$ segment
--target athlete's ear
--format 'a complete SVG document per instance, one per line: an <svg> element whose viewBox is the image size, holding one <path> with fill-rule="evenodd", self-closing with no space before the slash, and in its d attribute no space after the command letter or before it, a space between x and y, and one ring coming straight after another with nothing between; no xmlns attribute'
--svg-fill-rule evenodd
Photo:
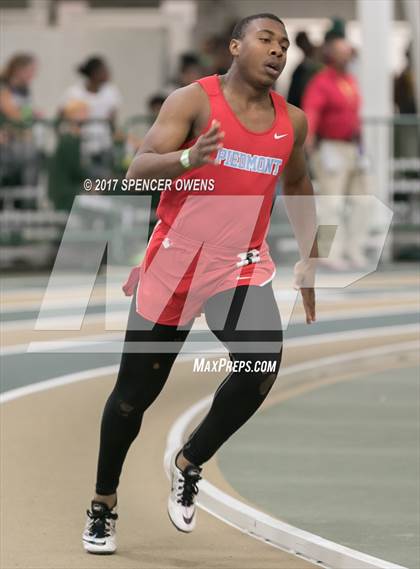
<svg viewBox="0 0 420 569"><path fill-rule="evenodd" d="M240 44L241 44L240 40L236 39L232 39L230 42L229 47L230 52L232 55L233 56L238 56L240 51Z"/></svg>

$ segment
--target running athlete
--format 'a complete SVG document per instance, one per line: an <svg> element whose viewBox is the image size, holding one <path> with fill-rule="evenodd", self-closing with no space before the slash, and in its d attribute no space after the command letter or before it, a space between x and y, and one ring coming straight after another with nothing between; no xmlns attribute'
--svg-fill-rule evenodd
<svg viewBox="0 0 420 569"><path fill-rule="evenodd" d="M221 445L253 415L265 399L277 377L282 353L282 326L271 283L275 270L265 241L278 176L282 174L284 196L307 196L312 204L313 189L306 170L303 148L307 127L304 113L287 102L272 89L285 65L289 41L283 22L273 14L259 14L243 18L234 28L230 45L233 62L227 74L208 76L175 91L168 97L127 172L127 178L172 178L172 189L162 193L157 212L159 220L149 241L144 261L132 270L122 289L132 300L120 367L116 384L105 406L102 419L96 487L83 536L84 547L90 553L111 553L116 550L117 488L127 451L139 432L144 413L160 393L196 316L204 313L210 329L227 348L233 363L248 363L245 367L237 366L217 389L210 409L183 447L172 456L170 467L172 480L168 506L169 519L179 531L192 532L196 522L195 502L203 464L213 456ZM315 321L315 301L313 284L307 280L316 245L307 250L304 241L316 235L314 207L308 211L301 207L292 221L302 257L297 270L307 323ZM192 193L187 189L196 182L213 191ZM150 346L162 341L173 349L151 352Z"/></svg>

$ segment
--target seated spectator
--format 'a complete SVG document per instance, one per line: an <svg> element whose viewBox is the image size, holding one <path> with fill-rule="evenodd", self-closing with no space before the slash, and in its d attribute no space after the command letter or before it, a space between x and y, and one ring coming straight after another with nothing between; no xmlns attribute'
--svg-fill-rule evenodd
<svg viewBox="0 0 420 569"><path fill-rule="evenodd" d="M32 128L33 121L37 115L34 111L32 104L30 87L36 73L36 60L31 54L21 53L11 57L0 77L0 181L1 185L37 185L39 169L39 156L33 139Z"/></svg>
<svg viewBox="0 0 420 569"><path fill-rule="evenodd" d="M105 60L99 57L92 57L78 67L78 71L84 78L84 82L73 86L68 89L64 96L60 112L61 118L66 118L66 109L77 103L86 105L86 120L81 121L81 149L82 155L88 175L93 178L99 178L111 176L113 166L113 135L115 131L117 112L121 99L119 91L114 85L110 83L111 75Z"/></svg>

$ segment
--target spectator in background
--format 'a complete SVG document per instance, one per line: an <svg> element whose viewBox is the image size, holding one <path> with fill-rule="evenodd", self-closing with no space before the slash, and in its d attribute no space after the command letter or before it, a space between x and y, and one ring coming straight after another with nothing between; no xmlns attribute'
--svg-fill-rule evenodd
<svg viewBox="0 0 420 569"><path fill-rule="evenodd" d="M199 56L193 53L185 53L180 56L179 66L179 70L178 75L176 81L177 87L181 87L186 86L192 83L196 80L204 76L204 71L202 66L200 60Z"/></svg>
<svg viewBox="0 0 420 569"><path fill-rule="evenodd" d="M81 147L81 126L88 119L89 109L85 102L75 100L69 102L63 111L64 122L60 123L57 135L57 144L48 164L48 195L55 208L62 211L70 211L72 207L75 196L82 192L82 182L88 176L83 166Z"/></svg>
<svg viewBox="0 0 420 569"><path fill-rule="evenodd" d="M229 50L230 34L229 36L217 35L213 35L206 38L201 47L202 56L206 67L206 74L217 74L222 75L226 73L230 66L232 61L232 57Z"/></svg>
<svg viewBox="0 0 420 569"><path fill-rule="evenodd" d="M296 45L300 48L304 55L303 59L293 72L290 86L287 98L288 102L300 108L302 107L302 96L308 82L323 66L319 60L316 47L310 40L306 32L304 30L297 33L295 40Z"/></svg>
<svg viewBox="0 0 420 569"><path fill-rule="evenodd" d="M339 18L331 18L331 26L325 34L324 38L324 42L326 45L330 41L337 39L346 39L345 21Z"/></svg>
<svg viewBox="0 0 420 569"><path fill-rule="evenodd" d="M361 97L354 77L348 73L347 68L352 56L352 48L345 38L337 37L328 41L325 47L326 67L315 75L308 84L303 97L303 107L308 119L307 149L311 159L313 171L317 180L319 193L329 197L323 204L319 213L320 223L324 226L319 233L319 249L321 257L329 257L325 264L333 269L361 268L366 265L367 218L364 204L356 196L367 193L367 178L362 164L360 148L360 109ZM331 226L341 227L332 240Z"/></svg>
<svg viewBox="0 0 420 569"><path fill-rule="evenodd" d="M167 96L174 90L188 85L207 74L206 70L199 55L193 52L185 52L179 56L178 61L176 74L171 77L164 87L163 90Z"/></svg>
<svg viewBox="0 0 420 569"><path fill-rule="evenodd" d="M33 138L32 128L33 120L38 116L33 109L30 87L35 76L37 67L35 58L30 54L20 53L13 56L7 63L3 72L0 77L0 144L1 148L0 157L0 181L2 185L37 185L39 170L39 158Z"/></svg>
<svg viewBox="0 0 420 569"><path fill-rule="evenodd" d="M154 123L165 100L166 96L162 93L156 93L149 98L147 102L148 113L150 118L150 126ZM158 205L160 198L160 192L156 191L150 191L148 192L143 192L144 195L150 195L151 199L151 213L150 217L148 239L149 239L158 219L156 213ZM134 153L132 157L134 157Z"/></svg>
<svg viewBox="0 0 420 569"><path fill-rule="evenodd" d="M36 62L33 55L21 53L12 57L6 65L5 69L0 78L0 111L2 116L8 120L22 123L32 119L34 115L32 105L30 87L36 73Z"/></svg>
<svg viewBox="0 0 420 569"><path fill-rule="evenodd" d="M84 82L70 87L64 96L60 116L66 119L66 114L69 108L73 108L75 104L84 105L87 110L85 124L82 125L81 132L82 143L81 148L82 156L85 162L85 168L90 177L106 177L112 175L113 163L113 136L115 129L118 109L121 101L120 93L116 86L110 83L111 75L107 64L103 58L95 56L88 59L78 67L78 72L84 77Z"/></svg>
<svg viewBox="0 0 420 569"><path fill-rule="evenodd" d="M404 70L394 79L394 102L398 113L402 115L416 115L417 111L414 72L412 66L412 48L410 45L406 51L407 62ZM394 129L394 145L395 157L402 157L403 158L420 156L420 129L417 121L415 119L412 123L399 123L397 120Z"/></svg>
<svg viewBox="0 0 420 569"><path fill-rule="evenodd" d="M415 115L417 113L415 97L414 76L412 65L412 49L410 45L406 52L406 57L407 61L404 70L394 79L394 101L399 113L402 114L411 114Z"/></svg>
<svg viewBox="0 0 420 569"><path fill-rule="evenodd" d="M147 106L148 112L150 119L150 125L153 124L158 115L164 101L165 101L166 97L163 93L156 93L149 97L147 102Z"/></svg>
<svg viewBox="0 0 420 569"><path fill-rule="evenodd" d="M124 140L121 165L123 169L123 173L125 174L141 143L142 139L141 135L130 130L126 135ZM166 94L159 92L151 95L147 100L147 116L140 123L143 128L150 128L155 121L159 113L161 107L166 98ZM157 193L153 192L153 196Z"/></svg>

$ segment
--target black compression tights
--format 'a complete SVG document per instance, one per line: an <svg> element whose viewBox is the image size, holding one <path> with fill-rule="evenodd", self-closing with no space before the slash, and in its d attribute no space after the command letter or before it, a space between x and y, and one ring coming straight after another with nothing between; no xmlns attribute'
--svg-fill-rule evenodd
<svg viewBox="0 0 420 569"><path fill-rule="evenodd" d="M271 284L262 287L254 286L243 286L213 296L205 303L205 315L209 327L216 336L227 348L232 361L249 361L248 369L230 373L217 389L210 410L183 447L183 454L192 464L200 465L209 460L222 444L253 415L262 403L273 385L280 367L282 348L282 334L280 317ZM136 291L132 300L120 367L116 384L106 403L102 418L96 488L97 494L110 495L116 491L127 451L139 432L144 413L160 393L169 375L172 366L193 323L178 328L157 324L153 325L135 312ZM172 352L148 352L146 342L159 342L174 343ZM275 370L258 371L254 364L258 362L274 362Z"/></svg>

